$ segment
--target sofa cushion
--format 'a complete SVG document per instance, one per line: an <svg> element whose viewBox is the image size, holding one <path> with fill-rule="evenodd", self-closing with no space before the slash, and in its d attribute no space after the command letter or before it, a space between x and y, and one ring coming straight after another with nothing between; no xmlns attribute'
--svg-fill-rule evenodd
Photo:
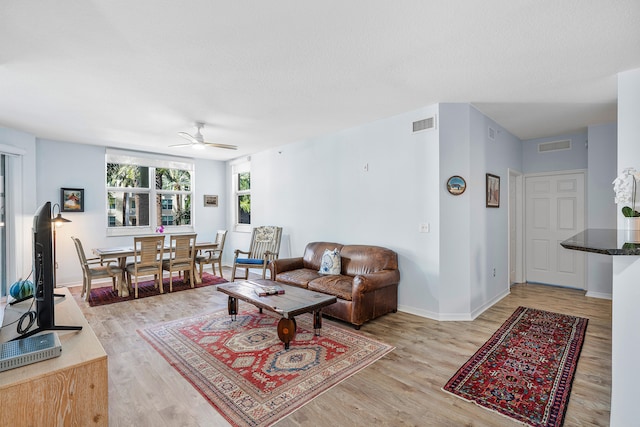
<svg viewBox="0 0 640 427"><path fill-rule="evenodd" d="M246 258L237 258L236 261L237 264L249 264L262 265L264 262L264 260L262 259Z"/></svg>
<svg viewBox="0 0 640 427"><path fill-rule="evenodd" d="M336 249L341 252L343 245L338 243L326 242L312 242L307 244L303 255L303 264L304 268L311 269L317 271L319 271L323 255L325 250L332 250Z"/></svg>
<svg viewBox="0 0 640 427"><path fill-rule="evenodd" d="M325 275L313 280L308 283L308 289L332 295L345 300L352 300L353 277L341 275Z"/></svg>
<svg viewBox="0 0 640 427"><path fill-rule="evenodd" d="M299 269L287 271L277 274L275 280L281 283L307 288L309 282L322 276L315 270L308 269L304 269Z"/></svg>
<svg viewBox="0 0 640 427"><path fill-rule="evenodd" d="M346 245L341 248L342 268L342 274L353 276L364 274L368 274L383 270L398 270L397 254L393 251L383 247L367 245Z"/></svg>
<svg viewBox="0 0 640 427"><path fill-rule="evenodd" d="M325 275L335 275L341 273L341 260L340 253L336 247L334 250L330 250L326 249L323 254L320 268L318 273Z"/></svg>

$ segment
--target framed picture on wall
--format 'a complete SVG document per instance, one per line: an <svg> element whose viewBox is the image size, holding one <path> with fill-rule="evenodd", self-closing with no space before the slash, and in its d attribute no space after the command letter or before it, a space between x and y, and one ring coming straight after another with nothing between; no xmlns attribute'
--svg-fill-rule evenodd
<svg viewBox="0 0 640 427"><path fill-rule="evenodd" d="M491 208L498 208L500 203L500 177L496 175L486 173L486 207Z"/></svg>
<svg viewBox="0 0 640 427"><path fill-rule="evenodd" d="M204 195L204 207L218 207L218 196L216 195Z"/></svg>
<svg viewBox="0 0 640 427"><path fill-rule="evenodd" d="M61 188L60 204L62 212L84 212L84 189L70 188Z"/></svg>
<svg viewBox="0 0 640 427"><path fill-rule="evenodd" d="M460 195L465 192L466 186L466 181L460 176L453 176L448 179L446 186L449 193L453 195Z"/></svg>

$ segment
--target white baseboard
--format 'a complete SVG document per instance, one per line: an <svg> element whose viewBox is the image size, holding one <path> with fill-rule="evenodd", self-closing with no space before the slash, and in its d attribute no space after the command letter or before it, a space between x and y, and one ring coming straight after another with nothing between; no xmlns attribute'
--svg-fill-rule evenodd
<svg viewBox="0 0 640 427"><path fill-rule="evenodd" d="M507 289L502 293L491 300L487 302L477 309L470 313L439 313L408 306L399 306L397 310L403 312L438 321L472 321L489 308L511 293L508 289Z"/></svg>
<svg viewBox="0 0 640 427"><path fill-rule="evenodd" d="M612 294L610 293L605 293L597 292L587 291L585 295L586 297L590 297L604 299L612 300Z"/></svg>

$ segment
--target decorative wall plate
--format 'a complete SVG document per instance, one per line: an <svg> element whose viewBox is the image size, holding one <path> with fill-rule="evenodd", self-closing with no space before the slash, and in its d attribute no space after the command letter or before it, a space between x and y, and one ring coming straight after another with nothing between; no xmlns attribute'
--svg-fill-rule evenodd
<svg viewBox="0 0 640 427"><path fill-rule="evenodd" d="M460 176L455 175L449 178L447 182L447 189L450 194L455 195L460 195L465 192L466 186L466 181Z"/></svg>

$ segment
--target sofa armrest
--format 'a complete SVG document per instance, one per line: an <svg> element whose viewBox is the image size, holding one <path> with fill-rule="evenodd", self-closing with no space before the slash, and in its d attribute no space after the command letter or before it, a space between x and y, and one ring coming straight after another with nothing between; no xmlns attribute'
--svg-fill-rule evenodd
<svg viewBox="0 0 640 427"><path fill-rule="evenodd" d="M269 265L269 268L271 272L271 277L274 278L280 273L297 269L301 269L304 268L303 259L301 256L296 258L292 258L280 259L272 260Z"/></svg>
<svg viewBox="0 0 640 427"><path fill-rule="evenodd" d="M396 285L399 283L400 278L400 274L399 270L382 270L377 272L369 274L355 275L353 282L353 295L362 294L366 293L389 286Z"/></svg>

